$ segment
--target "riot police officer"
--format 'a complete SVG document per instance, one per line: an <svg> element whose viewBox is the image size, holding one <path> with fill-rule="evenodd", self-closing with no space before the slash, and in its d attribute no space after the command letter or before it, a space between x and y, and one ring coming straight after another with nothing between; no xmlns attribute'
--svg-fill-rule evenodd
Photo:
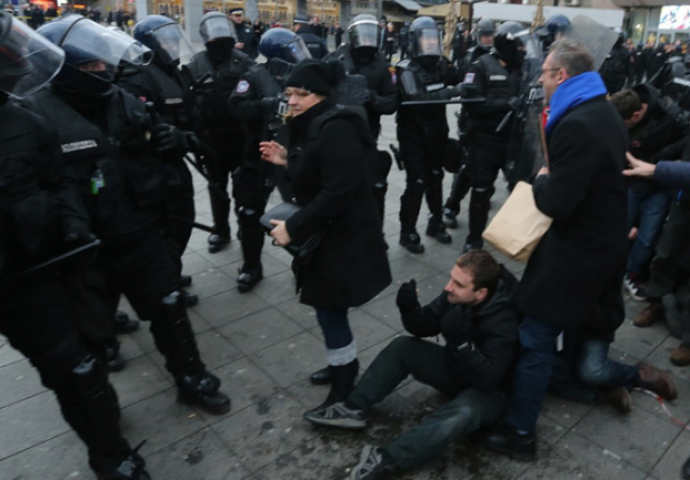
<svg viewBox="0 0 690 480"><path fill-rule="evenodd" d="M541 41L540 51L546 53L552 43L564 37L570 29L570 20L564 14L556 14L548 18L544 26L536 30L536 32Z"/></svg>
<svg viewBox="0 0 690 480"><path fill-rule="evenodd" d="M220 252L230 241L230 198L227 192L229 177L231 173L235 190L242 160L243 142L242 126L239 121L231 119L227 107L227 101L241 77L254 63L250 57L234 48L237 41L234 22L229 21L226 16L218 12L211 12L203 15L200 27L200 33L206 47L206 51L195 54L188 66L190 72L195 83L192 93L193 114L195 129L201 138L212 150L211 159L207 162L207 170L210 180L209 193L214 224L214 230L208 240L210 254Z"/></svg>
<svg viewBox="0 0 690 480"><path fill-rule="evenodd" d="M618 29L619 37L599 70L610 95L623 89L628 78L632 79L634 75L631 55L625 44L625 33L620 29Z"/></svg>
<svg viewBox="0 0 690 480"><path fill-rule="evenodd" d="M237 280L239 293L249 292L263 277L261 255L265 234L258 221L265 210L269 197L277 183L277 173L272 164L260 160L259 142L275 140L283 144L287 143L281 136L284 115L287 111L287 105L282 96L286 79L295 64L311 56L302 38L287 29L273 28L262 36L259 46L260 53L269 61L254 66L242 76L227 104L232 118L242 119L245 138L245 145L237 197L242 250L244 261ZM292 196L282 191L285 201L290 201Z"/></svg>
<svg viewBox="0 0 690 480"><path fill-rule="evenodd" d="M664 47L666 58L662 65L654 75L648 79L648 84L649 83L661 91L675 78L687 79L688 71L683 60L682 52L675 48L674 44L666 44Z"/></svg>
<svg viewBox="0 0 690 480"><path fill-rule="evenodd" d="M310 24L308 18L300 15L294 15L293 22L294 32L298 35L302 37L313 58L321 59L329 53L322 37L316 32L314 30Z"/></svg>
<svg viewBox="0 0 690 480"><path fill-rule="evenodd" d="M471 194L469 216L469 231L464 250L479 249L484 245L481 236L486 226L494 183L500 170L505 168L507 162L514 112L520 108L518 99L521 83L521 67L525 52L524 45L517 34L525 30L519 23L510 21L499 25L494 38L494 45L490 54L482 56L470 68L464 79L464 83L474 85L474 94L487 98L485 103L463 105L467 109L469 124Z"/></svg>
<svg viewBox="0 0 690 480"><path fill-rule="evenodd" d="M96 239L90 234L88 217L71 173L62 161L57 137L47 121L12 102L8 96L25 97L40 89L60 68L64 59L63 52L5 12L0 12L0 333L37 368L43 385L54 391L63 416L88 448L90 465L99 478L110 480L150 480L144 461L122 436L119 427L120 412L116 394L108 379L107 367L98 336L87 336L87 330L78 327L65 279L59 272L47 268L39 269L31 276L26 275L27 269L50 260L54 256L82 247Z"/></svg>
<svg viewBox="0 0 690 480"><path fill-rule="evenodd" d="M259 39L251 27L244 22L244 10L241 8L234 8L230 10L229 14L236 31L236 43L235 48L248 56L253 60L257 58L259 51L258 49Z"/></svg>
<svg viewBox="0 0 690 480"><path fill-rule="evenodd" d="M382 115L390 115L396 112L399 104L398 89L392 78L392 70L383 53L379 51L378 38L378 24L375 17L369 14L360 14L353 18L348 28L349 42L327 56L325 60L334 60L342 63L348 75L359 75L364 77L369 91L368 99L363 103L365 108L374 139L378 139L381 128L380 119ZM392 164L392 160L387 152L379 152L377 165L371 166L370 180L381 218L383 223L384 213L385 197L387 190L387 178Z"/></svg>
<svg viewBox="0 0 690 480"><path fill-rule="evenodd" d="M442 243L450 243L451 239L442 221L442 200L443 160L448 134L445 104L405 106L404 101L447 100L462 93L459 86L447 88L458 83L460 79L458 72L441 53L440 35L434 20L429 17L419 17L412 22L410 29L411 58L398 63L397 72L402 103L397 114L397 133L401 156L407 174L405 191L401 197L401 208L400 212L401 230L400 244L413 253L421 253L425 250L415 226L425 193L430 212L426 234L435 238Z"/></svg>
<svg viewBox="0 0 690 480"><path fill-rule="evenodd" d="M477 22L476 29L476 44L469 48L466 52L462 71L465 72L469 67L473 63L481 56L490 52L493 44L495 28L492 20L487 18L483 18Z"/></svg>
<svg viewBox="0 0 690 480"><path fill-rule="evenodd" d="M65 64L53 81L51 88L40 91L30 99L30 106L57 127L60 145L66 163L73 168L94 232L104 242L93 269L105 275L105 285L91 285L101 296L103 305L110 315L114 314L121 292L125 295L140 318L150 320L150 329L157 347L166 360L166 367L176 380L179 401L198 405L214 413L229 411L229 398L219 391L220 380L207 372L201 359L183 299L179 292L179 270L171 251L167 248L160 229L162 187L166 177L177 174L174 166L185 152L185 135L174 126L158 122L141 101L113 84L114 73L121 63L144 63L151 52L127 36L114 35L105 28L78 15L71 15L42 26L38 32L65 51Z"/></svg>
<svg viewBox="0 0 690 480"><path fill-rule="evenodd" d="M154 103L157 113L165 124L173 125L186 132L192 130L190 108L188 95L191 80L187 70L178 68L182 61L187 61L194 53L194 48L179 24L167 17L160 15L149 15L135 25L134 32L135 39L153 51L154 55L152 63L145 65L127 64L117 81L119 86L144 102ZM169 224L170 234L175 243L174 248L179 258L183 254L191 236L195 214L194 191L191 173L182 158L173 165L178 174L179 181L169 187L168 207L170 211ZM197 296L184 292L188 307L195 305L199 302ZM181 286L185 287L192 283L191 276L181 275ZM188 138L191 148L197 144ZM182 269L180 260L179 265L180 274Z"/></svg>

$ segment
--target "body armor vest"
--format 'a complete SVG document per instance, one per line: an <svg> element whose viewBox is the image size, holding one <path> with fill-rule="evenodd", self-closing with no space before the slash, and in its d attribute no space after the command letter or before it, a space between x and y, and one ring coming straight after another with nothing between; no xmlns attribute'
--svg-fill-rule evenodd
<svg viewBox="0 0 690 480"><path fill-rule="evenodd" d="M448 75L447 68L442 58L432 69L423 68L416 60L404 60L396 66L398 85L404 102L406 95L414 95L429 92L435 92L446 88ZM399 126L405 127L420 128L425 135L447 135L448 129L445 104L438 105L427 105L407 107L401 105L396 118Z"/></svg>

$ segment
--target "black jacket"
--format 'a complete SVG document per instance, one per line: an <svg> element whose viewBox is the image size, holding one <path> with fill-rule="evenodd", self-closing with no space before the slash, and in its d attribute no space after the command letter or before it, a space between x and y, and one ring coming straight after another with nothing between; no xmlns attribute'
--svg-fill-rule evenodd
<svg viewBox="0 0 690 480"><path fill-rule="evenodd" d="M569 111L556 125L547 140L550 163L550 176L541 175L534 181L534 199L539 210L553 219L552 225L533 253L514 296L515 303L523 313L541 321L565 327L583 327L601 298L620 294L628 247L627 192L625 178L621 173L626 166L625 154L629 145L627 131L620 116L603 95L582 104Z"/></svg>
<svg viewBox="0 0 690 480"><path fill-rule="evenodd" d="M485 391L508 386L507 380L519 353L519 342L518 329L521 318L517 310L509 300L517 284L517 279L504 268L502 277L497 290L487 302L474 307L465 307L448 303L446 291L426 306L418 308L414 313L402 315L402 321L407 331L417 337L432 337L441 334L441 323L472 321L472 346L463 348L451 339L446 339L445 355L448 366L455 375L461 388L477 388Z"/></svg>
<svg viewBox="0 0 690 480"><path fill-rule="evenodd" d="M354 110L348 109L324 122L320 129L311 128L311 124L332 107L327 99L290 121L290 141L288 151L288 178L294 189L296 202L305 208L287 220L287 229L295 244L301 244L314 234L326 230L325 236L307 264L302 264L296 259L294 265L301 290L301 302L318 308L359 306L370 300L391 283L391 275L380 225L380 220L368 181L365 155L375 148L364 114L350 115Z"/></svg>

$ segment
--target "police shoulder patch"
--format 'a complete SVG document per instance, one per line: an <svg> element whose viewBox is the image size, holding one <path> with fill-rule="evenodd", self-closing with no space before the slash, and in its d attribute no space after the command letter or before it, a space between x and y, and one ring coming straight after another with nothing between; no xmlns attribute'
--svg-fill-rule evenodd
<svg viewBox="0 0 690 480"><path fill-rule="evenodd" d="M244 93L248 91L250 87L250 83L245 80L241 80L237 85L237 89L236 89L238 93Z"/></svg>
<svg viewBox="0 0 690 480"><path fill-rule="evenodd" d="M463 80L463 83L473 83L473 82L475 78L475 73L471 72L467 72Z"/></svg>

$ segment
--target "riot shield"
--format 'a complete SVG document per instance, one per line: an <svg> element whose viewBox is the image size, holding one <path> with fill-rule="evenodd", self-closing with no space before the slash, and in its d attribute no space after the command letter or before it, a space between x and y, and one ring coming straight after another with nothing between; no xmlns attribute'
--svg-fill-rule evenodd
<svg viewBox="0 0 690 480"><path fill-rule="evenodd" d="M586 16L577 16L571 20L570 30L566 34L566 38L577 40L593 55L595 70L598 71L618 39L619 34L613 30L608 28Z"/></svg>

